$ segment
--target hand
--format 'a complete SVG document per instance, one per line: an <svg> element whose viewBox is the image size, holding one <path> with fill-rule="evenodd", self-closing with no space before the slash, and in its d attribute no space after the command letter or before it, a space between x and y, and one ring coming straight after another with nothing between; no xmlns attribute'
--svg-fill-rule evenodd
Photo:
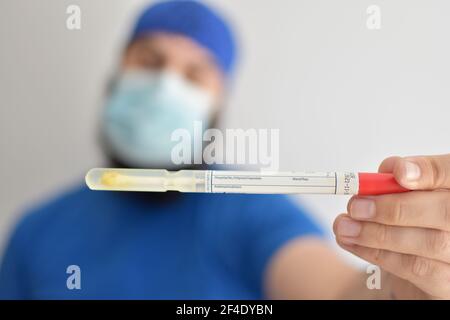
<svg viewBox="0 0 450 320"><path fill-rule="evenodd" d="M355 196L348 203L348 213L338 216L333 227L337 242L342 248L379 267L390 274L392 295L397 298L433 298L450 299L450 154L438 156L423 156L402 158L392 157L382 161L379 172L393 173L397 181L403 186L412 190L421 190L403 193L375 196Z"/></svg>

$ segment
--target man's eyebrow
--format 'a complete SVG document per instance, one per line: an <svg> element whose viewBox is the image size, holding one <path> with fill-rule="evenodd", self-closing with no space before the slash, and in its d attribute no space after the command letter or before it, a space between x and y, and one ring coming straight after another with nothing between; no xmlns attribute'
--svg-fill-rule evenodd
<svg viewBox="0 0 450 320"><path fill-rule="evenodd" d="M219 67L216 60L212 55L208 54L204 54L202 58L203 59L199 59L196 64L197 66L206 67L212 67L219 68Z"/></svg>
<svg viewBox="0 0 450 320"><path fill-rule="evenodd" d="M148 51L156 51L155 48L155 46L151 43L145 42L139 43L137 47L141 49L144 49Z"/></svg>
<svg viewBox="0 0 450 320"><path fill-rule="evenodd" d="M159 48L158 47L148 43L143 43L142 46L138 47L138 52L139 50L140 54L146 55L151 54L157 55L155 56L160 57L164 56L164 51Z"/></svg>

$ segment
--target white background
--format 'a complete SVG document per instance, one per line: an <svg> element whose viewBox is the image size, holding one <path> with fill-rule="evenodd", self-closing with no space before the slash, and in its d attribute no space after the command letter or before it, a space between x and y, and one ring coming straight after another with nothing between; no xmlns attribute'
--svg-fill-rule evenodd
<svg viewBox="0 0 450 320"><path fill-rule="evenodd" d="M280 170L341 170L374 171L382 159L390 155L435 154L450 152L449 138L450 134L450 1L441 0L339 0L276 0L268 1L246 0L209 1L233 19L241 44L241 59L228 106L225 125L229 128L280 128ZM105 82L113 70L120 50L136 13L145 1L101 0L1 0L0 8L0 245L2 245L17 218L28 208L76 183L81 183L87 169L102 164L102 157L96 142L96 125ZM328 231L336 214L345 211L346 197L306 196L301 199ZM82 28L79 32L66 30L66 9L69 4L78 4L82 11ZM382 15L381 30L368 30L366 26L366 8L373 4L380 6Z"/></svg>

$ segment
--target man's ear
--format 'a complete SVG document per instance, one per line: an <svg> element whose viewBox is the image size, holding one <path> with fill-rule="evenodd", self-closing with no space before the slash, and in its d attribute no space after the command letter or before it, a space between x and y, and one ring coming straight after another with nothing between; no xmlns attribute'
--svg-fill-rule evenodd
<svg viewBox="0 0 450 320"><path fill-rule="evenodd" d="M215 110L213 114L211 116L209 125L207 129L220 128L221 126L221 121L223 117L224 110L224 106L222 101L221 103L217 105L214 109Z"/></svg>
<svg viewBox="0 0 450 320"><path fill-rule="evenodd" d="M106 97L110 96L112 92L113 92L117 85L119 77L119 72L120 71L116 70L108 78L105 84L104 91L104 95L102 96Z"/></svg>

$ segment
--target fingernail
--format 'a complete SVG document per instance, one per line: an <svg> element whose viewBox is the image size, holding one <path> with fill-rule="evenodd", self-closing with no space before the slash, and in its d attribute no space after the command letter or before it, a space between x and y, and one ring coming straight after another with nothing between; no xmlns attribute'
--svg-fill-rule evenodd
<svg viewBox="0 0 450 320"><path fill-rule="evenodd" d="M356 198L358 199L354 199L351 203L350 209L350 213L351 217L358 219L369 219L374 217L376 212L375 204L373 200L372 199L360 198Z"/></svg>
<svg viewBox="0 0 450 320"><path fill-rule="evenodd" d="M339 240L340 243L345 246L350 246L350 247L354 245L355 244L357 240L355 238L349 237L340 237Z"/></svg>
<svg viewBox="0 0 450 320"><path fill-rule="evenodd" d="M337 225L337 227L336 231L338 235L346 237L355 237L359 235L361 230L361 223L358 222L348 218L341 218Z"/></svg>
<svg viewBox="0 0 450 320"><path fill-rule="evenodd" d="M421 171L419 166L415 163L411 161L406 160L404 164L406 181L407 180L410 181L415 181L419 179L421 175Z"/></svg>

